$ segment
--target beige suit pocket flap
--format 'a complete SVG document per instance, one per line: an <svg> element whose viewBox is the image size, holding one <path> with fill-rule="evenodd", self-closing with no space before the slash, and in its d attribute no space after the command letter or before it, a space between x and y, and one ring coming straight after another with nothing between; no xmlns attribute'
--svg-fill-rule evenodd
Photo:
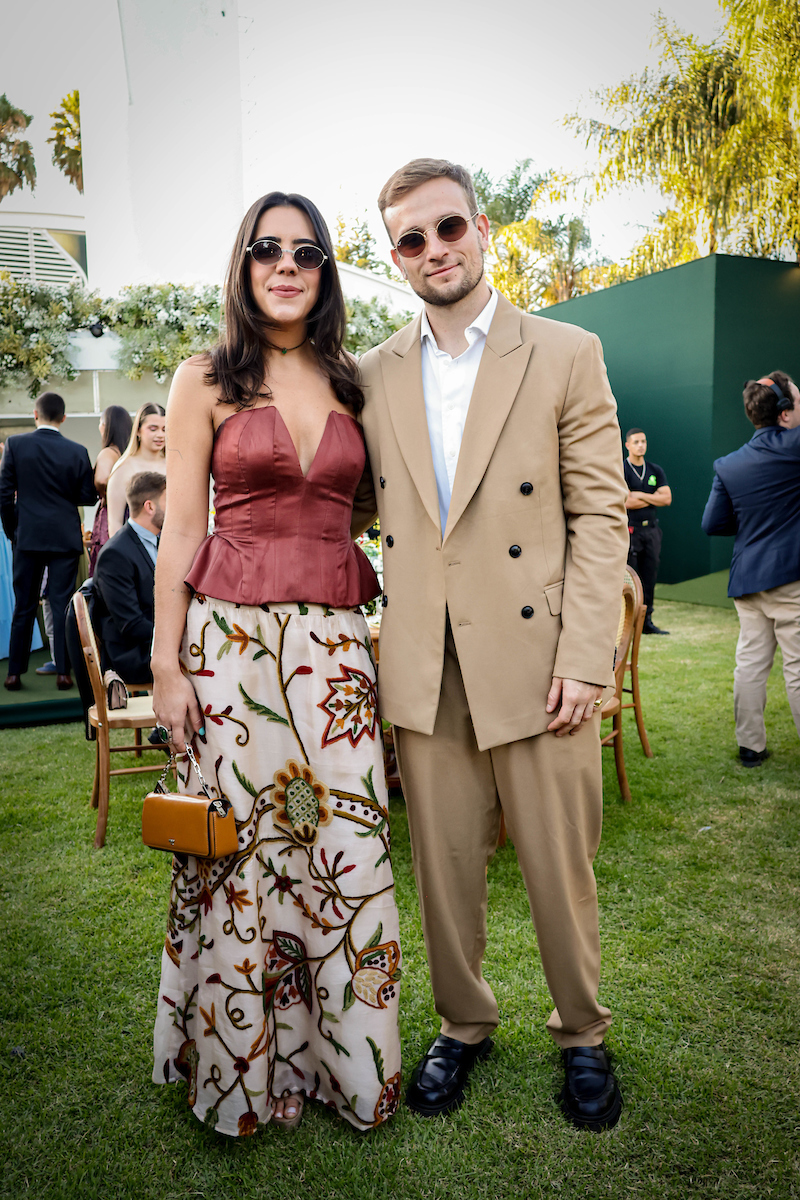
<svg viewBox="0 0 800 1200"><path fill-rule="evenodd" d="M550 612L552 616L560 615L562 609L563 587L563 580L545 588L544 590Z"/></svg>

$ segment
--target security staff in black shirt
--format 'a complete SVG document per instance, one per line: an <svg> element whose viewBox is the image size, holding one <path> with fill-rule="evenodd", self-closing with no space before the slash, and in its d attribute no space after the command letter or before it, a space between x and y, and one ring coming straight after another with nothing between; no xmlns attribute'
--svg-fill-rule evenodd
<svg viewBox="0 0 800 1200"><path fill-rule="evenodd" d="M629 490L626 505L628 512L630 540L628 563L637 573L641 579L647 610L643 630L645 634L666 634L669 632L656 627L652 619L654 592L660 558L662 533L656 514L657 508L669 506L672 502L671 490L661 466L645 460L647 445L646 435L639 427L627 430L625 444L629 456L624 464L625 477Z"/></svg>

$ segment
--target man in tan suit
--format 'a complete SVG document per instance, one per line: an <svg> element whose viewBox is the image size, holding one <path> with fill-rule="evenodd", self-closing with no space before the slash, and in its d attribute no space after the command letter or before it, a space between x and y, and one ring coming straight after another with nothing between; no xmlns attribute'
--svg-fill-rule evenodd
<svg viewBox="0 0 800 1200"><path fill-rule="evenodd" d="M565 1056L564 1112L575 1124L597 1130L617 1123L622 1101L602 1043L612 1015L597 1002L600 960L596 888L592 865L601 834L602 796L598 708L603 689L613 683L613 658L628 540L619 428L598 339L579 328L522 313L489 286L482 271L489 230L466 170L444 161L420 159L395 172L378 199L398 266L426 305L420 317L361 360L366 396L363 421L378 496L385 579L380 647L381 713L393 724L436 1008L442 1019L441 1032L413 1073L406 1102L424 1116L447 1112L461 1103L471 1067L490 1052L498 1004L480 970L486 941L486 868L496 846L502 810L520 862L554 1010L547 1025Z"/></svg>

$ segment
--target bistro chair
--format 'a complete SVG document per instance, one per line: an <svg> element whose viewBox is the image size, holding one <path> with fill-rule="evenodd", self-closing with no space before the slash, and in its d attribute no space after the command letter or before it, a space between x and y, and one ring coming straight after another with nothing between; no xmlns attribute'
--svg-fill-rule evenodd
<svg viewBox="0 0 800 1200"><path fill-rule="evenodd" d="M641 607L641 583L631 568L626 568L621 600L619 621L615 647L615 694L605 702L600 710L601 720L612 718L612 730L601 738L601 747L613 746L618 782L623 799L630 803L632 798L626 772L624 759L621 715L623 707L633 707L621 703L626 664L639 611ZM507 840L507 831L504 817L501 813L500 829L497 846L504 847Z"/></svg>
<svg viewBox="0 0 800 1200"><path fill-rule="evenodd" d="M88 710L88 723L97 730L95 771L91 802L92 807L99 809L93 847L100 849L104 844L108 817L110 782L111 776L163 771L163 763L156 766L142 766L110 769L110 754L132 752L139 758L142 751L141 730L154 727L156 722L151 695L129 697L127 708L109 710L101 673L99 645L91 622L85 596L79 591L73 595L72 601L86 669L95 701ZM112 729L134 729L135 743L118 746L110 746L110 733Z"/></svg>
<svg viewBox="0 0 800 1200"><path fill-rule="evenodd" d="M384 760L387 788L389 790L400 789L401 785L394 746L393 730L390 724L382 722L382 734L384 750ZM377 669L379 661L379 627L370 624L369 628Z"/></svg>
<svg viewBox="0 0 800 1200"><path fill-rule="evenodd" d="M623 692L632 696L632 701L622 704L622 710L633 708L638 732L644 754L649 758L653 757L645 727L640 693L638 667L638 655L646 613L646 606L644 601L642 585L637 573L628 565L625 572L626 580L630 579L636 592L637 608L630 654L626 669L630 676L631 687L623 687Z"/></svg>
<svg viewBox="0 0 800 1200"><path fill-rule="evenodd" d="M600 711L601 720L612 719L612 730L601 738L601 747L613 746L619 787L624 801L631 802L632 798L625 768L623 744L622 709L622 698L624 678L638 610L636 588L632 577L626 569L622 592L619 621L616 641L614 671L615 683L614 695L604 703Z"/></svg>

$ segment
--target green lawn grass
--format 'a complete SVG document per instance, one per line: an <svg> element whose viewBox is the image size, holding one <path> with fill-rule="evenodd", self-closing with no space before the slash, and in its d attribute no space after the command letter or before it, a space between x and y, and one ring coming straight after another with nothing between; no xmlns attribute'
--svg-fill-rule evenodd
<svg viewBox="0 0 800 1200"><path fill-rule="evenodd" d="M757 770L744 770L736 760L731 691L737 616L726 610L660 603L657 617L672 637L643 639L641 673L653 760L642 756L631 715L626 716L626 753L634 804L621 804L611 752L605 752L605 829L597 864L604 962L601 998L616 1014L608 1040L626 1100L621 1122L603 1136L572 1130L553 1102L561 1082L560 1059L543 1026L550 1006L512 845L499 852L490 868L490 937L485 969L498 997L502 1017L494 1056L476 1070L466 1104L449 1119L424 1120L403 1109L391 1123L364 1137L312 1104L295 1135L268 1128L243 1141L228 1140L202 1127L185 1107L185 1089L151 1084L151 1035L168 890L169 859L140 845L141 777L113 781L107 847L92 851L94 814L88 807L94 753L78 724L8 731L1 734L2 848L0 987L2 1087L0 1091L0 1195L9 1197L183 1200L188 1197L416 1200L457 1197L755 1198L800 1196L800 998L797 991L800 950L800 751L777 664L770 686L768 725L772 758ZM407 1073L436 1030L413 884L403 803L393 802L395 862L405 958L400 1028Z"/></svg>

